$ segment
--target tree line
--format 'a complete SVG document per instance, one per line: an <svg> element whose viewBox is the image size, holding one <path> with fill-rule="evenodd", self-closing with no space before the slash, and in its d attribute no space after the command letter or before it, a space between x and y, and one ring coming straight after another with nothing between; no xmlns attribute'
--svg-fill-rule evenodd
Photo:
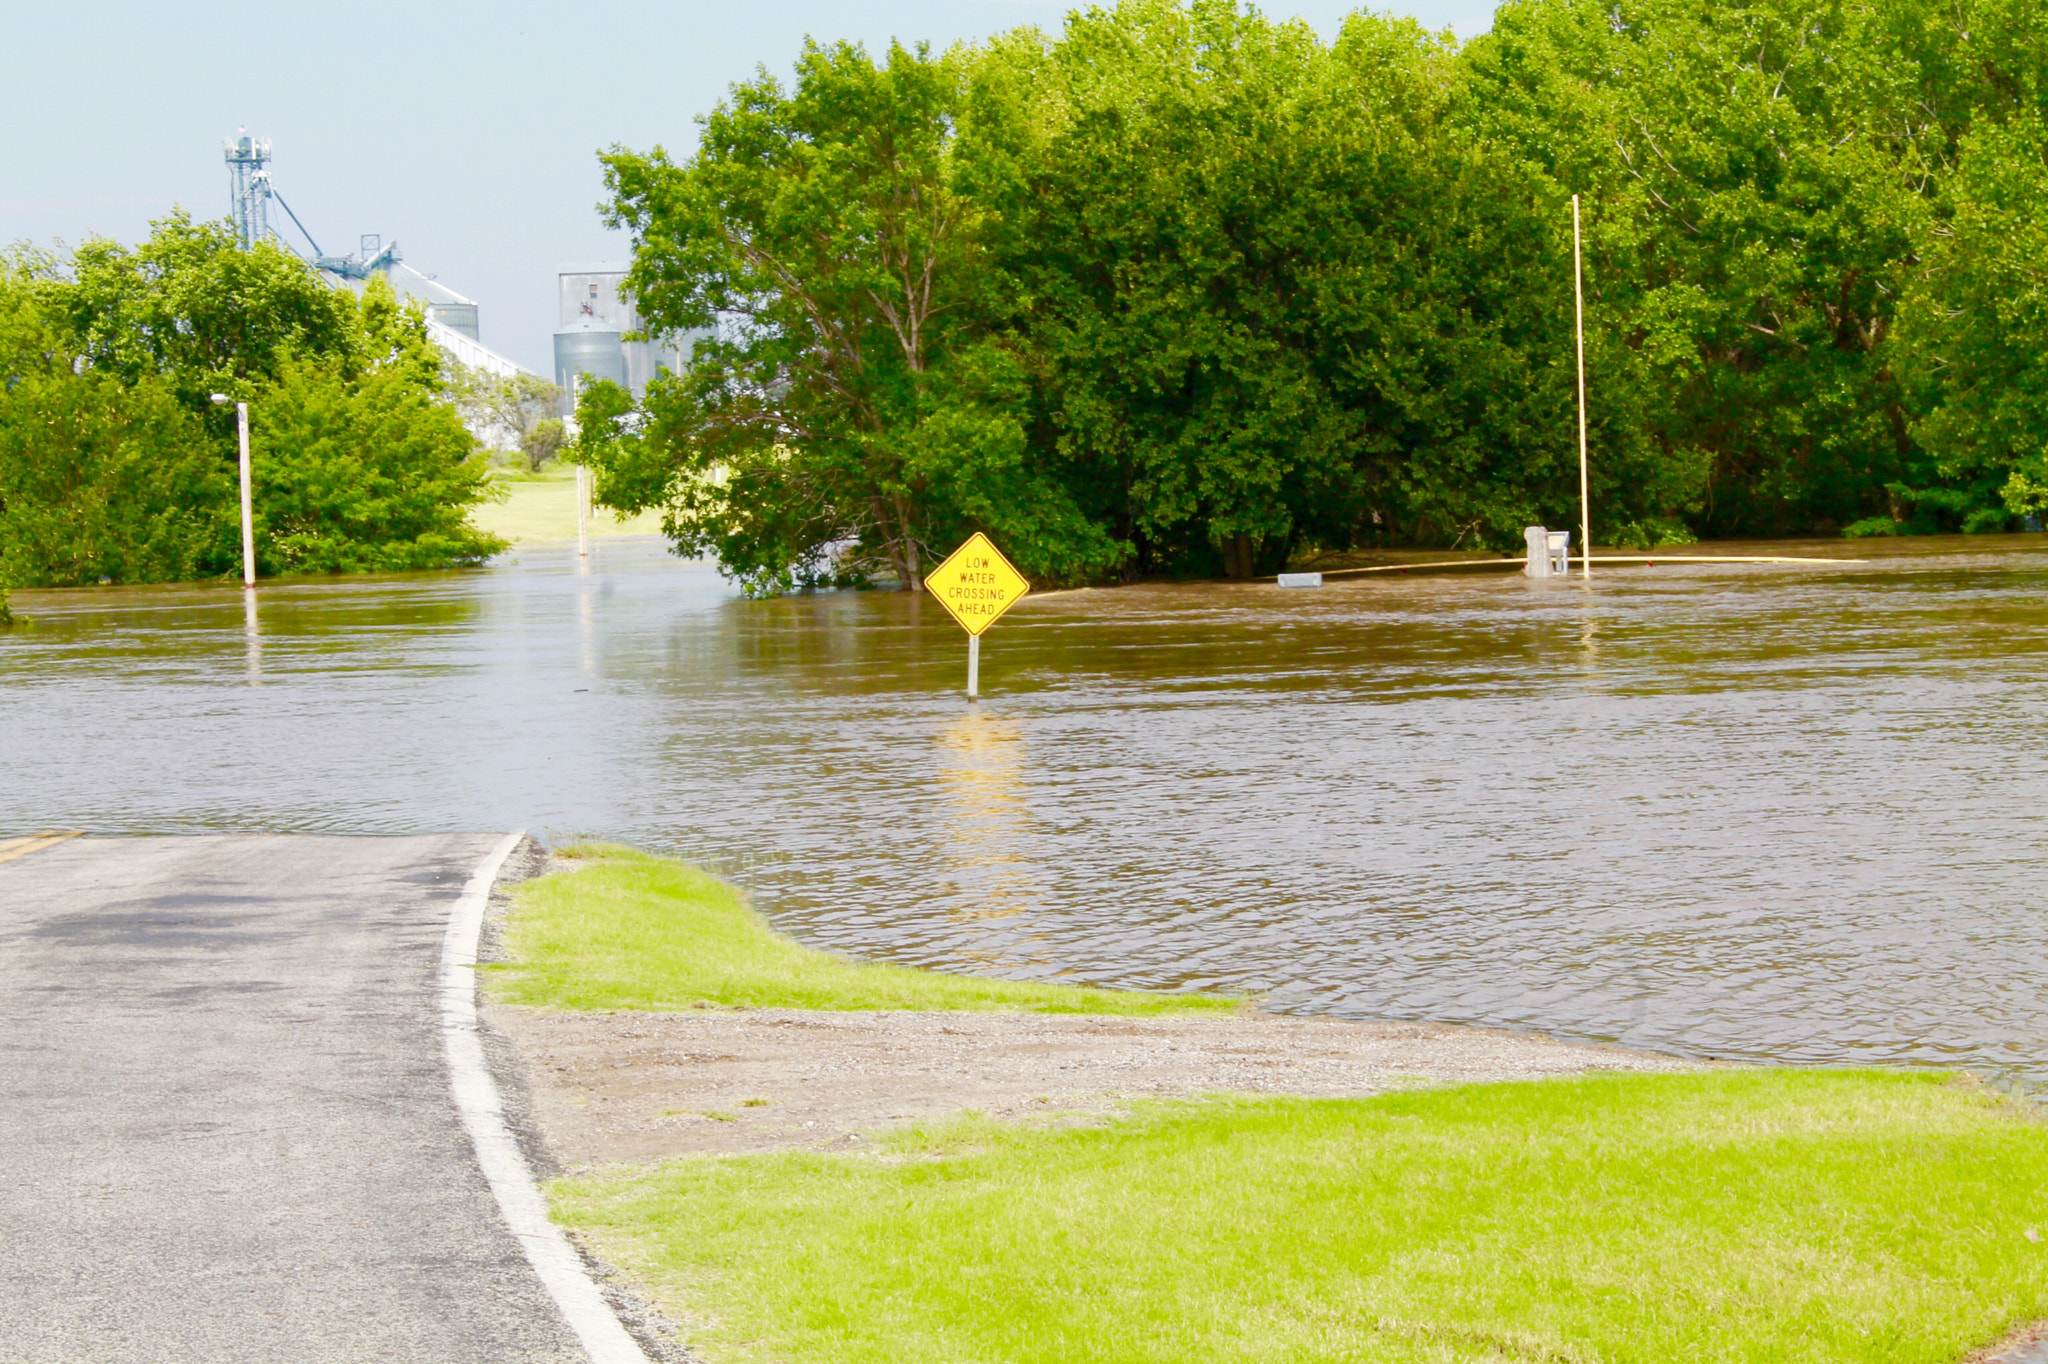
<svg viewBox="0 0 2048 1364"><path fill-rule="evenodd" d="M932 556L982 528L1041 580L1272 571L1308 551L1381 546L1517 547L1523 525L1577 520L1570 195L1584 200L1595 539L1650 546L1698 537L2004 530L2048 506L2048 227L2047 27L2027 0L1509 0L1487 34L1462 45L1406 20L1356 13L1331 41L1224 0L1127 0L1072 14L1056 36L1027 29L950 50L807 43L787 81L761 71L705 117L689 155L616 148L604 157L610 221L633 234L632 290L651 332L704 331L684 372L657 381L642 403L601 382L581 394L578 450L600 470L598 497L620 510L661 509L679 550L711 554L752 591L886 578L914 585Z"/></svg>
<svg viewBox="0 0 2048 1364"><path fill-rule="evenodd" d="M21 247L0 259L0 587L181 580L240 573L236 414L212 395L250 402L257 563L262 574L405 570L477 563L504 547L466 524L469 507L490 495L483 456L451 397L451 379L419 316L376 279L359 294L330 286L313 268L272 242L241 250L226 222L198 223L180 212L155 224L148 239L135 247L93 238L65 257Z"/></svg>

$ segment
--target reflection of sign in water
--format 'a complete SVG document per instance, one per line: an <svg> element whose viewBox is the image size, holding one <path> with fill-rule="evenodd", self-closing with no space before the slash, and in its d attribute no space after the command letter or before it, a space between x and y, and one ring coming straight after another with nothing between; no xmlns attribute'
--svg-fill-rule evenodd
<svg viewBox="0 0 2048 1364"><path fill-rule="evenodd" d="M1023 852L1033 823L1026 799L1025 752L1021 734L1014 725L970 711L961 714L938 736L940 800L936 806L944 832L938 841L951 887L950 916L956 920L996 920L1022 915L1041 897L1035 870ZM978 962L998 966L1019 964L1014 938L993 936L964 947L965 955Z"/></svg>
<svg viewBox="0 0 2048 1364"><path fill-rule="evenodd" d="M1029 592L1029 584L982 533L977 532L924 580L927 589L970 635L978 637L1018 600Z"/></svg>

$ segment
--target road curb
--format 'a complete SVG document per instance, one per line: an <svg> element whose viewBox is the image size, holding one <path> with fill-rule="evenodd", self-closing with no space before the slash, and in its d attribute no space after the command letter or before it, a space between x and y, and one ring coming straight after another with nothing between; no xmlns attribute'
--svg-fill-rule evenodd
<svg viewBox="0 0 2048 1364"><path fill-rule="evenodd" d="M475 966L485 910L499 872L524 835L508 834L475 870L455 903L443 941L440 987L442 1028L454 1099L482 1169L505 1221L593 1364L651 1364L646 1354L619 1322L560 1229L548 1219L545 1202L504 1116L500 1091L486 1063L477 1018Z"/></svg>

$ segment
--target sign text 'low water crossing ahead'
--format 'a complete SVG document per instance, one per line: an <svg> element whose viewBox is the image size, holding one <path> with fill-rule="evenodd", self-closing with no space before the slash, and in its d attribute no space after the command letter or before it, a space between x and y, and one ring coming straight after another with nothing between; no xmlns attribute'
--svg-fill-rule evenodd
<svg viewBox="0 0 2048 1364"><path fill-rule="evenodd" d="M968 700L978 699L979 638L1009 607L1029 593L1029 584L983 533L976 532L924 580L927 589L969 635Z"/></svg>

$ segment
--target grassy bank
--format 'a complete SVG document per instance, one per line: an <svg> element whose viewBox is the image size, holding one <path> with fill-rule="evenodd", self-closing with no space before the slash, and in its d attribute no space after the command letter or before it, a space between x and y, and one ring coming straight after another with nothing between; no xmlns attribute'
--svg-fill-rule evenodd
<svg viewBox="0 0 2048 1364"><path fill-rule="evenodd" d="M796 1154L674 1161L659 1167L554 1183L555 1214L658 1293L715 1362L965 1364L970 1361L1642 1361L1950 1364L2018 1322L2048 1314L2048 1247L2028 1235L2048 1227L2048 1129L1983 1093L1915 1075L1750 1070L1469 1087L1354 1101L1232 1101L1147 1107L1130 1121L1078 1130L972 1122L901 1134L872 1155Z"/></svg>
<svg viewBox="0 0 2048 1364"><path fill-rule="evenodd" d="M493 973L493 996L506 1002L567 1009L680 1009L698 1004L823 1009L1019 1009L1050 1012L1139 1015L1234 1008L1233 1002L1210 997L1090 989L949 975L889 965L856 962L805 947L771 929L735 889L694 867L617 848L571 849L588 860L581 869L530 880L514 888L515 910L506 941L517 965Z"/></svg>
<svg viewBox="0 0 2048 1364"><path fill-rule="evenodd" d="M2048 1129L2034 1109L1937 1076L1746 1069L1467 1086L1357 1100L1237 1099L1140 1104L1130 1118L1084 1125L961 1120L886 1135L853 1151L705 1157L601 1170L550 1185L554 1214L656 1295L714 1364L920 1364L1473 1361L1783 1361L1787 1364L1947 1364L2048 1311ZM519 885L507 942L520 964L493 974L493 994L508 1001L567 1009L677 1009L700 1003L830 1009L961 1008L1137 1013L1230 1007L1220 1001L991 981L844 961L776 935L733 889L696 869L616 849L585 849L583 867Z"/></svg>
<svg viewBox="0 0 2048 1364"><path fill-rule="evenodd" d="M534 544L572 542L577 538L574 466L561 464L548 466L540 475L500 474L496 479L507 491L506 501L473 507L469 520L479 531L513 542ZM623 519L607 509L593 510L588 533L594 537L660 534L660 515L654 511Z"/></svg>

